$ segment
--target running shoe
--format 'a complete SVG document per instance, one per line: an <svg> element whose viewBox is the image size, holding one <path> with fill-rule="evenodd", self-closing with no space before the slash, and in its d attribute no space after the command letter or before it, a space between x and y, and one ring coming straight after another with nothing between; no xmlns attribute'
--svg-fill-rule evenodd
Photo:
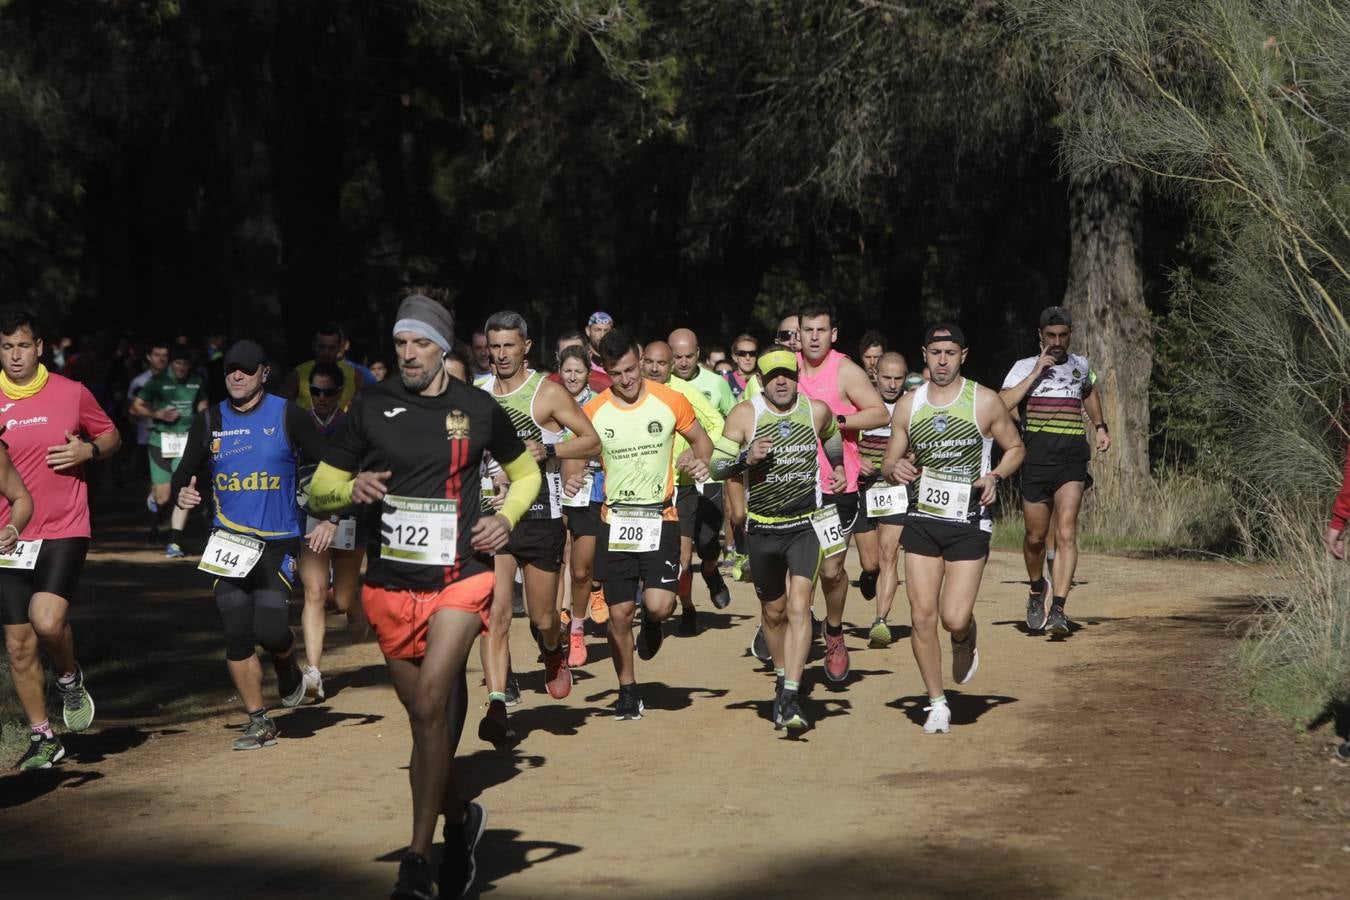
<svg viewBox="0 0 1350 900"><path fill-rule="evenodd" d="M978 670L979 660L976 644L977 630L975 621L972 616L970 628L965 638L959 641L952 635L951 640L952 664L952 676L956 684L966 684L971 680Z"/></svg>
<svg viewBox="0 0 1350 900"><path fill-rule="evenodd" d="M1335 757L1338 761L1345 762L1350 762L1350 739L1339 745L1335 752Z"/></svg>
<svg viewBox="0 0 1350 900"><path fill-rule="evenodd" d="M56 685L61 696L63 708L63 719L67 728L73 732L83 731L91 725L95 715L95 704L84 684L82 669L77 662L74 681L67 686L58 679Z"/></svg>
<svg viewBox="0 0 1350 900"><path fill-rule="evenodd" d="M1046 629L1050 634L1059 636L1068 635L1070 631L1069 625L1063 605L1053 605L1050 610L1047 620Z"/></svg>
<svg viewBox="0 0 1350 900"><path fill-rule="evenodd" d="M750 581L750 570L748 554L740 553L736 553L733 558L731 572L733 580L741 582L746 582Z"/></svg>
<svg viewBox="0 0 1350 900"><path fill-rule="evenodd" d="M751 655L762 662L772 662L772 656L763 631L762 624L757 629L753 637L749 648Z"/></svg>
<svg viewBox="0 0 1350 900"><path fill-rule="evenodd" d="M837 683L845 680L850 672L850 664L849 655L842 632L837 636L829 635L827 624L822 623L821 632L825 645L824 671L827 677L832 681Z"/></svg>
<svg viewBox="0 0 1350 900"><path fill-rule="evenodd" d="M476 876L476 850L483 834L487 820L486 809L474 800L465 804L463 823L446 823L443 829L444 851L438 878L439 894L441 898L460 897L469 894Z"/></svg>
<svg viewBox="0 0 1350 900"><path fill-rule="evenodd" d="M663 631L660 623L644 620L637 642L637 649L640 658L645 661L650 660L656 656L663 644Z"/></svg>
<svg viewBox="0 0 1350 900"><path fill-rule="evenodd" d="M62 744L56 737L49 737L33 732L30 736L30 743L28 748L15 766L19 770L26 770L49 769L55 763L63 759L66 753Z"/></svg>
<svg viewBox="0 0 1350 900"><path fill-rule="evenodd" d="M570 626L572 615L570 609L564 608L559 611L560 624L564 627Z"/></svg>
<svg viewBox="0 0 1350 900"><path fill-rule="evenodd" d="M315 666L306 666L303 671L303 676L305 684L305 691L306 695L313 695L316 701L321 702L325 699L322 676L320 671Z"/></svg>
<svg viewBox="0 0 1350 900"><path fill-rule="evenodd" d="M274 720L264 715L259 717L250 717L249 723L242 734L233 741L233 750L254 750L276 745L277 741L278 728Z"/></svg>
<svg viewBox="0 0 1350 900"><path fill-rule="evenodd" d="M924 708L928 714L922 730L926 734L941 733L950 733L950 724L951 714L949 705L945 703L937 703Z"/></svg>
<svg viewBox="0 0 1350 900"><path fill-rule="evenodd" d="M780 696L784 689L785 683L785 675L775 675L775 697Z"/></svg>
<svg viewBox="0 0 1350 900"><path fill-rule="evenodd" d="M291 708L298 706L303 701L306 690L306 685L304 677L293 652L283 659L273 656L273 663L277 678L279 696L284 707Z"/></svg>
<svg viewBox="0 0 1350 900"><path fill-rule="evenodd" d="M869 632L869 647L876 649L880 649L888 647L893 641L893 636L885 619L881 618L876 618Z"/></svg>
<svg viewBox="0 0 1350 900"><path fill-rule="evenodd" d="M592 621L598 625L605 624L609 619L609 608L604 596L604 592L602 588L596 587L591 591L590 598L590 617Z"/></svg>
<svg viewBox="0 0 1350 900"><path fill-rule="evenodd" d="M863 571L860 575L858 581L859 590L864 599L870 601L875 599L879 572L873 572Z"/></svg>
<svg viewBox="0 0 1350 900"><path fill-rule="evenodd" d="M172 559L184 558L186 554L182 549L179 544L172 542L167 545L165 552L165 558Z"/></svg>
<svg viewBox="0 0 1350 900"><path fill-rule="evenodd" d="M639 694L636 684L621 685L619 689L619 695L614 707L614 718L619 721L628 720L638 720L642 718L645 708Z"/></svg>
<svg viewBox="0 0 1350 900"><path fill-rule="evenodd" d="M791 733L799 733L806 730L809 726L809 722L801 712L798 696L795 691L782 693L780 700L777 727L785 728Z"/></svg>
<svg viewBox="0 0 1350 900"><path fill-rule="evenodd" d="M588 655L584 632L580 631L569 631L569 655L568 662L570 667L574 668L583 666L587 663Z"/></svg>
<svg viewBox="0 0 1350 900"><path fill-rule="evenodd" d="M705 574L704 579L709 591L712 604L717 609L725 609L731 601L729 589L719 570L709 575Z"/></svg>
<svg viewBox="0 0 1350 900"><path fill-rule="evenodd" d="M494 700L489 702L484 716L480 723L478 733L481 740L491 744L497 749L507 749L518 742L518 738L510 722L505 705L501 700Z"/></svg>
<svg viewBox="0 0 1350 900"><path fill-rule="evenodd" d="M569 664L569 648L561 639L561 634L558 645L553 651L545 651L544 655L545 677L546 690L553 699L560 700L568 696L572 688L572 676Z"/></svg>
<svg viewBox="0 0 1350 900"><path fill-rule="evenodd" d="M159 510L159 504L155 501L153 493L148 493L146 499L146 505L149 512L155 515ZM158 529L152 527L152 532L157 532Z"/></svg>
<svg viewBox="0 0 1350 900"><path fill-rule="evenodd" d="M679 634L683 636L692 636L697 635L699 631L698 624L698 613L696 609L686 609L682 611L679 629Z"/></svg>
<svg viewBox="0 0 1350 900"><path fill-rule="evenodd" d="M518 680L515 674L508 666L507 681L504 693L506 694L505 706L509 707L513 707L517 705L521 702L521 692Z"/></svg>
<svg viewBox="0 0 1350 900"><path fill-rule="evenodd" d="M1032 633L1039 633L1045 630L1047 622L1047 612L1044 593L1031 593L1028 597L1025 620L1028 630Z"/></svg>
<svg viewBox="0 0 1350 900"><path fill-rule="evenodd" d="M397 883L390 896L392 900L433 900L436 896L436 887L430 862L420 854L409 852L403 858L400 864Z"/></svg>

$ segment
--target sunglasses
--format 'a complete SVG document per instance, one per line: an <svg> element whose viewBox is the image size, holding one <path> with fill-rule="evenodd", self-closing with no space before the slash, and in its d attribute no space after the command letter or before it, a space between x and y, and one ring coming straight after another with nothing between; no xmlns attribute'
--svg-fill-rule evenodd
<svg viewBox="0 0 1350 900"><path fill-rule="evenodd" d="M779 341L789 341L797 339L798 335L798 331L792 330L781 330L777 332L776 339Z"/></svg>
<svg viewBox="0 0 1350 900"><path fill-rule="evenodd" d="M754 357L758 355L756 350L734 350L734 355L738 357Z"/></svg>
<svg viewBox="0 0 1350 900"><path fill-rule="evenodd" d="M330 388L320 388L312 384L308 386L311 395L324 397L335 396L339 394L341 389L336 387Z"/></svg>

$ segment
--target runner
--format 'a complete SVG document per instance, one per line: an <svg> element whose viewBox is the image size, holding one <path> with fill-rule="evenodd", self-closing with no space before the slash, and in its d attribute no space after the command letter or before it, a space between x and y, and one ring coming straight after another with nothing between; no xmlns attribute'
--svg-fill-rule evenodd
<svg viewBox="0 0 1350 900"><path fill-rule="evenodd" d="M875 329L868 329L861 338L859 344L859 362L871 382L876 386L876 370L881 358L888 351L885 336L879 331Z"/></svg>
<svg viewBox="0 0 1350 900"><path fill-rule="evenodd" d="M314 358L298 366L288 374L279 392L282 397L293 400L304 410L309 410L313 404L308 388L311 370L316 363L323 362L338 365L343 371L344 376L343 391L338 400L339 409L346 410L357 392L369 382L351 363L342 358L347 342L341 326L332 321L318 326L312 344Z"/></svg>
<svg viewBox="0 0 1350 900"><path fill-rule="evenodd" d="M487 643L486 673L490 702L479 729L480 738L502 748L515 740L507 719L506 696L513 586L518 566L523 573L525 600L545 664L545 685L549 695L558 700L569 695L572 683L568 643L563 641L556 601L566 536L561 507L561 478L584 469L584 461L598 453L601 446L590 421L566 390L525 364L532 345L524 318L511 310L494 313L485 324L493 375L482 387L502 406L520 438L543 472L542 484L531 505L512 530L509 543L495 554L495 583ZM570 431L574 438L563 442L563 431Z"/></svg>
<svg viewBox="0 0 1350 900"><path fill-rule="evenodd" d="M486 633L494 582L492 554L506 546L514 524L535 501L544 480L504 409L486 394L447 374L445 361L453 342L453 319L444 306L418 293L401 301L392 333L401 375L361 393L314 477L311 504L323 514L357 502L381 504L381 532L370 534L362 605L377 634L397 696L408 712L414 745L409 769L413 808L412 837L392 897L427 898L436 896L457 897L469 891L475 875L475 850L487 820L481 804L462 801L455 779L453 757L467 711L465 664L476 634ZM501 461L512 480L500 513L486 517L481 511L480 470L485 451ZM428 862L437 820L443 812L445 849L438 877Z"/></svg>
<svg viewBox="0 0 1350 900"><path fill-rule="evenodd" d="M907 501L907 491L886 481L882 476L882 462L891 432L889 421L884 427L861 431L859 438L860 464L859 489L864 504L855 529L860 564L859 589L863 598L876 601L876 612L869 634L870 647L879 649L890 645L894 639L887 621L898 585L899 546ZM900 354L888 351L879 359L874 372L875 381L889 416L904 392L907 364Z"/></svg>
<svg viewBox="0 0 1350 900"><path fill-rule="evenodd" d="M282 705L291 708L303 701L306 683L294 652L295 639L288 622L288 600L294 581L304 518L297 503L298 455L321 458L324 444L308 413L296 404L263 391L269 372L261 346L245 339L229 347L224 357L228 398L194 418L179 468L173 474L172 493L179 508L189 510L202 503L196 477L208 465L214 506L213 530L197 568L215 577L213 589L223 623L227 668L248 719L244 732L232 743L235 750L254 750L277 744L278 726L268 714L262 691L262 669L254 647L260 646L271 655ZM314 549L325 549L330 535L318 529L308 536Z"/></svg>
<svg viewBox="0 0 1350 900"><path fill-rule="evenodd" d="M1095 387L1096 376L1085 357L1068 352L1073 329L1071 313L1061 306L1051 306L1042 311L1039 321L1040 355L1018 360L1006 376L1000 396L1009 410L1021 420L1027 458L1020 473L1025 531L1023 554L1031 585L1025 621L1030 631L1064 635L1071 631L1064 610L1077 563L1077 522L1084 492L1093 483L1087 469L1091 454L1082 418L1085 409L1094 426L1094 442L1099 453L1110 448L1110 434ZM1050 579L1045 578L1045 556L1053 518L1054 548Z"/></svg>
<svg viewBox="0 0 1350 900"><path fill-rule="evenodd" d="M611 387L610 379L591 362L593 358L592 348L583 332L575 330L568 330L559 335L556 342L555 360L561 368L564 351L570 347L581 348L583 358L590 370L588 386L595 393ZM561 372L552 372L547 376L551 381L562 383Z"/></svg>
<svg viewBox="0 0 1350 900"><path fill-rule="evenodd" d="M732 375L732 392L738 399L742 397L750 381L755 379L757 370L756 365L759 352L759 341L749 334L740 334L732 344L732 356L735 369Z"/></svg>
<svg viewBox="0 0 1350 900"><path fill-rule="evenodd" d="M614 319L609 313L602 311L594 311L588 319L585 331L586 342L591 352L591 367L593 371L608 377L599 354L599 345L604 336L614 328Z"/></svg>
<svg viewBox="0 0 1350 900"><path fill-rule="evenodd" d="M720 533L724 516L721 480L710 480L700 484L683 472L677 472L676 506L679 518L681 571L677 594L682 608L680 631L681 635L690 636L698 634L697 612L692 599L692 552L697 548L700 560L700 571L714 607L724 609L730 602L730 593L717 567L720 550ZM689 401L701 426L712 442L721 437L724 420L693 381L672 377L672 347L664 341L655 341L644 347L643 362L644 378L674 388ZM673 452L677 460L688 448L688 442L677 434Z"/></svg>
<svg viewBox="0 0 1350 900"><path fill-rule="evenodd" d="M584 622L588 605L592 620L598 625L606 624L610 615L601 587L593 578L595 542L603 499L603 473L597 461L589 460L583 473L591 478L591 490L583 490L575 497L564 496L562 500L569 533L567 560L572 601L569 628L569 665L574 668L586 664L587 650L584 637ZM578 344L562 350L559 369L563 386L578 405L584 407L594 396L590 383L589 355L583 345Z"/></svg>
<svg viewBox="0 0 1350 900"><path fill-rule="evenodd" d="M728 419L714 456L713 475L728 481L741 474L746 494L747 537L756 594L761 604L763 630L775 670L776 688L773 715L774 727L803 732L810 724L799 707L798 692L811 642L811 596L822 558L822 541L818 527L830 535L824 552L841 555L846 548L832 509L823 516L817 452L824 440L828 458L842 461L842 446L831 410L824 402L808 399L798 391L798 364L796 356L782 347L766 352L758 361L764 390L761 395L736 405Z"/></svg>
<svg viewBox="0 0 1350 900"><path fill-rule="evenodd" d="M924 358L933 380L896 403L883 471L893 483L907 485L918 479L917 491L910 501L901 543L905 553L905 576L912 623L911 646L929 697L924 733L949 733L951 714L943 689L937 621L951 634L953 681L965 685L976 673L979 663L974 605L988 554L992 522L989 507L996 500L998 483L1016 472L1025 454L1015 426L997 394L959 375L968 353L963 332L955 325L943 323L928 327L923 344ZM996 441L1003 454L998 467L991 470L991 446Z"/></svg>
<svg viewBox="0 0 1350 900"><path fill-rule="evenodd" d="M822 482L828 488L823 500L836 508L846 547L860 513L858 482L860 459L857 440L859 431L884 426L887 421L885 406L863 370L842 353L832 349L838 338L833 307L824 303L807 303L799 311L801 351L798 355L799 371L799 389L810 398L824 401L835 414L843 443L843 467L832 465L821 450L819 454ZM848 585L844 564L846 552L825 557L819 578L826 603L826 617L822 632L826 648L824 667L827 678L841 683L849 675L849 655L844 642L842 618Z"/></svg>
<svg viewBox="0 0 1350 900"><path fill-rule="evenodd" d="M483 331L475 330L471 336L471 347L473 366L471 374L473 384L480 387L493 373L491 361L491 353L488 343L487 335Z"/></svg>
<svg viewBox="0 0 1350 900"><path fill-rule="evenodd" d="M30 745L16 767L23 770L47 768L65 756L65 749L53 733L47 715L41 649L50 658L62 702L64 723L71 732L85 731L93 721L95 706L74 653L73 634L68 619L90 540L87 463L112 455L121 445L118 431L86 387L47 370L41 362L44 341L37 335L36 316L25 310L10 309L0 313L0 388L4 428L3 439L17 479L0 467L1 490L9 508L0 514L0 551L14 552L13 531L19 530L18 552L0 565L0 610L13 685L30 725ZM32 498L25 502L23 485Z"/></svg>
<svg viewBox="0 0 1350 900"><path fill-rule="evenodd" d="M186 555L181 546L182 534L188 515L187 510L170 505L170 482L182 459L194 415L208 407L205 379L192 371L190 350L180 345L173 348L168 369L149 379L130 404L132 414L149 420L149 433L148 455L152 494L156 509L152 532L157 534L166 512L170 520L170 539L165 551L165 558L180 558Z"/></svg>
<svg viewBox="0 0 1350 900"><path fill-rule="evenodd" d="M696 334L691 329L681 328L671 332L668 340L672 358L672 366L675 376L690 383L702 393L712 407L723 417L728 413L735 402L729 385L724 379L699 364L699 346Z"/></svg>
<svg viewBox="0 0 1350 900"><path fill-rule="evenodd" d="M150 342L145 354L146 369L131 379L128 386L127 416L135 424L137 445L134 459L129 467L133 471L145 473L149 458L150 421L148 417L134 415L131 410L131 404L150 379L165 371L169 361L169 346L167 341L157 341ZM146 500L150 515L150 539L155 543L161 539L159 531L159 505L155 500L152 481L151 489L147 494Z"/></svg>
<svg viewBox="0 0 1350 900"><path fill-rule="evenodd" d="M663 642L661 623L672 614L679 574L678 512L672 504L675 467L697 480L706 480L712 446L687 399L669 387L642 379L640 348L630 336L617 329L606 334L598 349L614 385L591 400L584 408L600 437L605 478L605 502L601 510L596 571L610 608L608 637L619 686L615 719L640 719L644 709L634 677L632 621L639 580L644 583L644 613L638 653L646 661L655 656ZM676 432L688 439L691 449L676 461L672 453ZM584 477L576 473L569 478L564 494L574 497L584 486Z"/></svg>

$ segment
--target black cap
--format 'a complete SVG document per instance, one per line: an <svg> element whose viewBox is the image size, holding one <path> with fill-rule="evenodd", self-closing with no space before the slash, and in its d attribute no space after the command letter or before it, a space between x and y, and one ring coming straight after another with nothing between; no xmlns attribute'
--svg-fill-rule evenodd
<svg viewBox="0 0 1350 900"><path fill-rule="evenodd" d="M1041 313L1039 320L1039 327L1043 328L1052 325L1063 325L1071 328L1073 324L1071 313L1067 308L1058 305L1046 307Z"/></svg>
<svg viewBox="0 0 1350 900"><path fill-rule="evenodd" d="M266 356L265 351L255 342L248 340L241 340L229 347L224 356L224 368L226 372L238 369L252 374L265 362Z"/></svg>
<svg viewBox="0 0 1350 900"><path fill-rule="evenodd" d="M927 328L922 346L926 347L935 341L952 341L964 349L966 345L964 334L960 327L952 323L940 322L931 325Z"/></svg>
<svg viewBox="0 0 1350 900"><path fill-rule="evenodd" d="M191 361L193 357L190 348L184 345L178 344L171 349L170 358L171 362L180 360Z"/></svg>

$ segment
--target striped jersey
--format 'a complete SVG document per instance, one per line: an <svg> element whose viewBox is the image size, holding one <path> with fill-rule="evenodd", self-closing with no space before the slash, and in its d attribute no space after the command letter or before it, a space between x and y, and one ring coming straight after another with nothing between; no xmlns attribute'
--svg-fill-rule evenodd
<svg viewBox="0 0 1350 900"><path fill-rule="evenodd" d="M1065 362L1047 369L1026 395L1020 409L1024 445L1026 449L1026 463L1030 465L1049 464L1087 460L1091 456L1083 416L1083 400L1094 388L1097 379L1086 357L1070 353ZM1002 386L1006 390L1023 381L1033 370L1038 357L1032 356L1020 360L1011 368Z"/></svg>
<svg viewBox="0 0 1350 900"><path fill-rule="evenodd" d="M942 406L933 406L929 400L931 383L925 383L914 392L908 429L909 449L915 456L917 466L925 470L931 469L957 476L963 481L972 482L991 471L992 438L986 435L978 420L975 402L977 383L969 379L963 379L957 398ZM966 522L988 532L993 528L989 509L979 505L979 493L972 490L966 517ZM936 518L920 511L912 497L907 515L910 519L930 519Z"/></svg>
<svg viewBox="0 0 1350 900"><path fill-rule="evenodd" d="M559 443L564 437L564 432L546 430L539 424L534 408L538 393L546 380L545 373L532 371L521 385L508 393L498 393L496 376L489 376L482 386L504 410L515 428L517 435L522 441L531 440L546 445ZM560 468L558 460L552 459L540 464L542 481L540 492L522 519L556 519L561 517L561 491Z"/></svg>
<svg viewBox="0 0 1350 900"><path fill-rule="evenodd" d="M748 445L767 437L773 440L773 455L748 469L744 475L747 497L748 530L753 531L770 531L797 527L805 517L820 507L822 500L818 451L820 444L809 397L799 393L792 409L783 414L771 408L762 393L750 399L755 415L754 431Z"/></svg>

